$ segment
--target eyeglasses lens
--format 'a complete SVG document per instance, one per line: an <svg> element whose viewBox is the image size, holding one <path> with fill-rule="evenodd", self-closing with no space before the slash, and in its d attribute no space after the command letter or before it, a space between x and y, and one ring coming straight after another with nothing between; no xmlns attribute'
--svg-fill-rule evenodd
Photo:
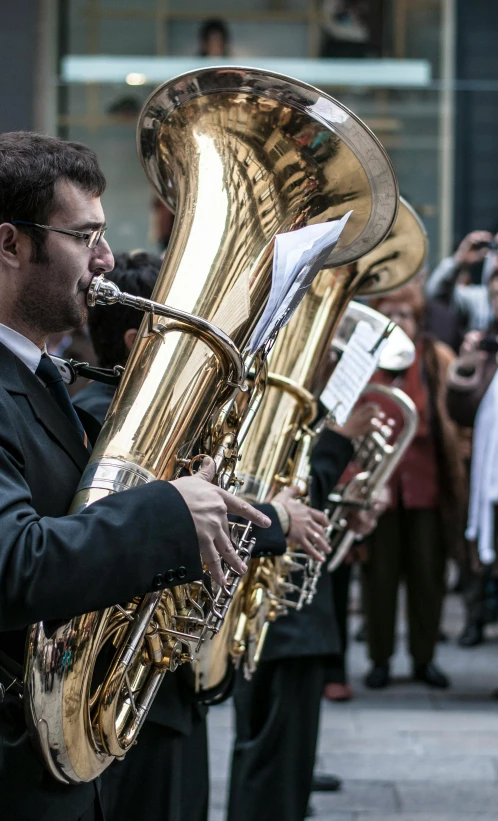
<svg viewBox="0 0 498 821"><path fill-rule="evenodd" d="M105 235L105 229L103 230L99 229L91 232L89 236L87 244L88 248L92 249L96 247L99 243L101 238Z"/></svg>

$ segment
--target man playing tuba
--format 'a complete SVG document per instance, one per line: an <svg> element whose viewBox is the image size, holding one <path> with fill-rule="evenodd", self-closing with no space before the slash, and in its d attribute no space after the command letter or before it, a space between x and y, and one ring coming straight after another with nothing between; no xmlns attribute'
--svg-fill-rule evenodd
<svg viewBox="0 0 498 821"><path fill-rule="evenodd" d="M226 513L249 515L256 525L268 527L267 517L200 477L181 478L171 482L157 481L103 498L81 513L65 516L90 453L85 424L73 410L59 372L44 352L47 335L80 326L87 320L86 292L94 274L113 270L113 256L104 237L106 225L100 199L106 184L94 152L83 145L20 131L0 136L0 527L2 535L0 553L0 785L3 818L31 821L35 807L37 821L91 821L101 817L96 782L67 786L55 780L37 759L29 738L23 712L22 659L27 625L40 620L56 622L80 613L98 610L152 591L199 579L202 575L201 557L215 575L221 571L219 552L238 573L246 569L233 550L226 531ZM59 647L60 665L72 663Z"/></svg>

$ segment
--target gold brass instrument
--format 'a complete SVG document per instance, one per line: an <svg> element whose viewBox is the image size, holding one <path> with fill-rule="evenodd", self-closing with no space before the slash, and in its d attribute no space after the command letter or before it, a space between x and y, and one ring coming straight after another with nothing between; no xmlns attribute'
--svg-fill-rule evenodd
<svg viewBox="0 0 498 821"><path fill-rule="evenodd" d="M385 317L367 306L347 300L355 293L378 293L399 287L417 274L426 259L427 241L423 225L409 204L401 197L398 216L387 238L346 271L327 272L329 276L351 276L350 293L342 292L343 303L334 300L326 289L327 273L322 271L304 302L285 330L288 335L280 334L271 357L271 371L257 426L241 456L240 475L244 477L244 493L250 501L263 501L285 484L296 486L306 495L308 487L311 449L321 424L313 430L309 427L316 413L314 406L315 383L323 361L323 349L315 348L315 358L308 353L321 337L321 342L333 333L332 348L343 351L359 320L367 321L381 336L387 325ZM243 661L246 676L250 677L260 658L269 625L290 606L298 609L312 601L323 565L302 553L298 554L291 547L283 557L251 559L251 575L244 579L236 595L238 609L232 613L233 631L228 629L203 650L197 664L203 663L200 685L215 687L221 672L231 671L230 658ZM394 327L381 354L379 365L385 368L400 369L410 366L415 354L413 344L399 327ZM293 348L305 333L307 327L308 358L296 361L291 358ZM327 329L314 325L310 317L330 316L333 321Z"/></svg>
<svg viewBox="0 0 498 821"><path fill-rule="evenodd" d="M364 283L357 292L357 296L372 296L392 290L405 284L420 272L426 261L428 246L427 234L424 225L413 208L404 197L400 197L396 219L387 237L370 252L357 261L358 273L363 277Z"/></svg>
<svg viewBox="0 0 498 821"><path fill-rule="evenodd" d="M271 371L259 406L257 424L250 430L242 448L237 473L243 484L243 497L252 502L264 502L284 485L298 484L305 493L308 482L308 460L312 439L308 427L316 415L316 405L313 393L318 366L328 348L338 321L352 296L366 281L363 273L358 273L355 264L324 268L317 276L289 324L280 332L270 355ZM248 675L252 672L260 654L268 624L283 610L291 592L297 590L288 573L298 567L296 555L289 554L280 559L260 558L251 561L250 571L239 586L231 612L222 632L204 645L194 660L197 688L205 702L217 699L225 678L230 676L233 670L232 659L241 660ZM371 218L368 244L371 250L386 234L385 225L375 219L376 208L391 202L393 219L397 200L396 183L385 154L378 164L382 187L368 186L362 196L370 200ZM357 139L366 152L371 141L377 146L376 139L366 130Z"/></svg>
<svg viewBox="0 0 498 821"><path fill-rule="evenodd" d="M208 441L221 484L234 486L239 420L221 427L216 423L241 390L244 374L243 354L270 292L273 246L275 234L339 218L354 210L328 262L337 267L359 257L390 230L396 210L396 186L392 170L381 147L359 120L335 100L304 84L266 71L234 67L212 68L191 72L162 85L148 99L138 121L138 152L145 171L158 193L176 213L173 235L151 300L140 305L148 311L70 511L78 511L106 496L157 479L169 480L195 464L194 445ZM28 725L45 765L56 779L69 784L92 780L133 744L166 672L191 659L191 646L198 647L207 634L221 629L238 581L232 576L227 590L203 582L182 585L78 617L56 628L38 622L30 631L26 657L25 698ZM107 281L97 279L88 298L97 302L127 301ZM241 556L251 547L250 527L243 528L241 540L234 525L231 536ZM63 646L72 659L71 667L56 667L54 648Z"/></svg>
<svg viewBox="0 0 498 821"><path fill-rule="evenodd" d="M412 400L398 388L372 383L366 387L364 394L377 394L388 398L401 414L403 422L402 428L395 438L394 420L390 419L377 430L354 441L355 454L353 459L355 467L360 470L328 497L334 507L330 516L329 537L333 553L326 567L330 573L336 570L347 555L356 538L356 534L348 527L347 512L353 510L368 510L392 476L417 432L418 424L418 413Z"/></svg>

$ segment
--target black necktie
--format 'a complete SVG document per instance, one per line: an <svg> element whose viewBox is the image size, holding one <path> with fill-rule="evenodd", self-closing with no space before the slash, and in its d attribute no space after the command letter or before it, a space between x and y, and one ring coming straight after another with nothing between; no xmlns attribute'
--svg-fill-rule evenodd
<svg viewBox="0 0 498 821"><path fill-rule="evenodd" d="M86 446L87 439L85 431L81 422L72 404L67 390L59 370L48 355L43 354L35 374L44 382L50 394L65 415L78 430Z"/></svg>

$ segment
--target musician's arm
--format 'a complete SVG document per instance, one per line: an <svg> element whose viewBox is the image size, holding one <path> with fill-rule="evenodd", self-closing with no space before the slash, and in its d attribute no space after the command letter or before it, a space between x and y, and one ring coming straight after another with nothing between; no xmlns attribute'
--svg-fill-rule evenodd
<svg viewBox="0 0 498 821"><path fill-rule="evenodd" d="M7 437L5 431L14 428L4 416L0 436L0 475L2 479L0 498L0 631L19 629L40 620L63 619L125 601L150 591L196 580L202 576L198 542L192 517L180 494L169 482L155 482L101 499L81 513L59 518L39 516L32 505L30 489L24 478L22 449L14 435Z"/></svg>

